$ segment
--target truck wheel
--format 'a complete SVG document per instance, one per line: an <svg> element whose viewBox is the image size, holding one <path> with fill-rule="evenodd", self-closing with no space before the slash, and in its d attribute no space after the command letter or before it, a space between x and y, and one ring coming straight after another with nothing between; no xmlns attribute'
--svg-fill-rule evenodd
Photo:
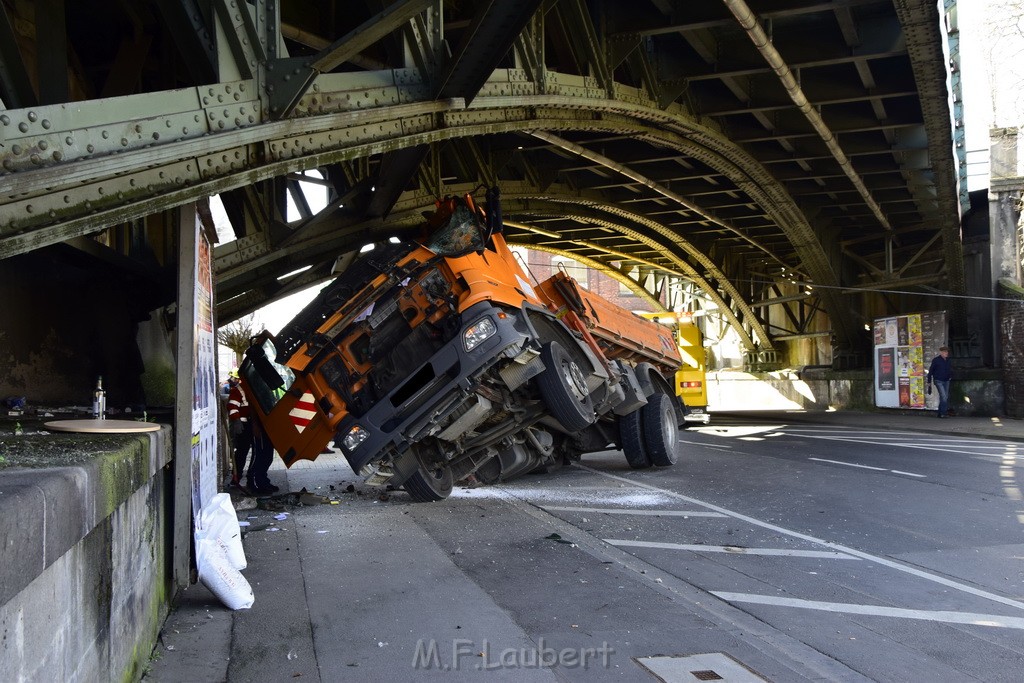
<svg viewBox="0 0 1024 683"><path fill-rule="evenodd" d="M619 418L619 426L622 449L629 466L634 469L643 469L651 467L651 461L644 446L641 425L643 407Z"/></svg>
<svg viewBox="0 0 1024 683"><path fill-rule="evenodd" d="M595 420L593 404L587 390L585 377L575 361L558 342L553 341L543 346L540 357L546 369L538 375L536 381L544 403L553 417L569 432L577 432L591 425Z"/></svg>
<svg viewBox="0 0 1024 683"><path fill-rule="evenodd" d="M403 486L412 499L416 502L433 502L446 499L450 494L454 484L451 468L447 466L427 466L421 462L417 470L404 482Z"/></svg>
<svg viewBox="0 0 1024 683"><path fill-rule="evenodd" d="M662 393L657 393L648 398L648 404L640 409L643 432L643 437L646 453L652 463L657 466L664 467L674 465L678 459L678 429L675 409L672 403L672 398Z"/></svg>

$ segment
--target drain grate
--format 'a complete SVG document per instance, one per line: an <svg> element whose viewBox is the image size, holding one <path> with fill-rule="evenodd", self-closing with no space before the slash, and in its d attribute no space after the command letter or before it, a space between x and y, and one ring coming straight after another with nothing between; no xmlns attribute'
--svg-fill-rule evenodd
<svg viewBox="0 0 1024 683"><path fill-rule="evenodd" d="M668 656L639 657L634 660L664 683L692 683L696 681L724 681L728 683L765 683L767 680L751 669L724 653L705 653L703 654Z"/></svg>

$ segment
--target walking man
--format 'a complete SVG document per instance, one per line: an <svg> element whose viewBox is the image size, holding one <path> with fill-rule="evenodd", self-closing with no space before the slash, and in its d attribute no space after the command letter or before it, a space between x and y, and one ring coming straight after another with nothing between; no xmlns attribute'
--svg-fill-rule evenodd
<svg viewBox="0 0 1024 683"><path fill-rule="evenodd" d="M939 354L932 361L927 376L926 381L931 384L933 383L939 394L938 417L943 419L947 416L950 385L952 377L952 368L949 359L949 348L943 345L939 350Z"/></svg>

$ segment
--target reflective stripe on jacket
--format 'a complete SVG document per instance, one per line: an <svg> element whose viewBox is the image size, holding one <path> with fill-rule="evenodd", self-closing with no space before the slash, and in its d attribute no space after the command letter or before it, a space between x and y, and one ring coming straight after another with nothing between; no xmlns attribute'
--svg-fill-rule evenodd
<svg viewBox="0 0 1024 683"><path fill-rule="evenodd" d="M240 385L237 384L230 389L228 400L228 417L230 421L234 421L239 420L247 423L250 410L246 397Z"/></svg>

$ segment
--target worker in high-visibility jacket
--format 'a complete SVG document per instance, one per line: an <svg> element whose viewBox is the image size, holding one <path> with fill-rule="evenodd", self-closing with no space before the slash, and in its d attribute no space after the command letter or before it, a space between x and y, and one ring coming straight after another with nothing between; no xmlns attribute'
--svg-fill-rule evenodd
<svg viewBox="0 0 1024 683"><path fill-rule="evenodd" d="M253 456L247 471L245 491L258 496L270 495L280 489L270 482L267 474L273 457L273 448L257 418L251 411L245 394L239 382L237 371L232 371L229 376L228 415L234 450L234 471L231 481L231 487L241 489L241 478L251 449Z"/></svg>

